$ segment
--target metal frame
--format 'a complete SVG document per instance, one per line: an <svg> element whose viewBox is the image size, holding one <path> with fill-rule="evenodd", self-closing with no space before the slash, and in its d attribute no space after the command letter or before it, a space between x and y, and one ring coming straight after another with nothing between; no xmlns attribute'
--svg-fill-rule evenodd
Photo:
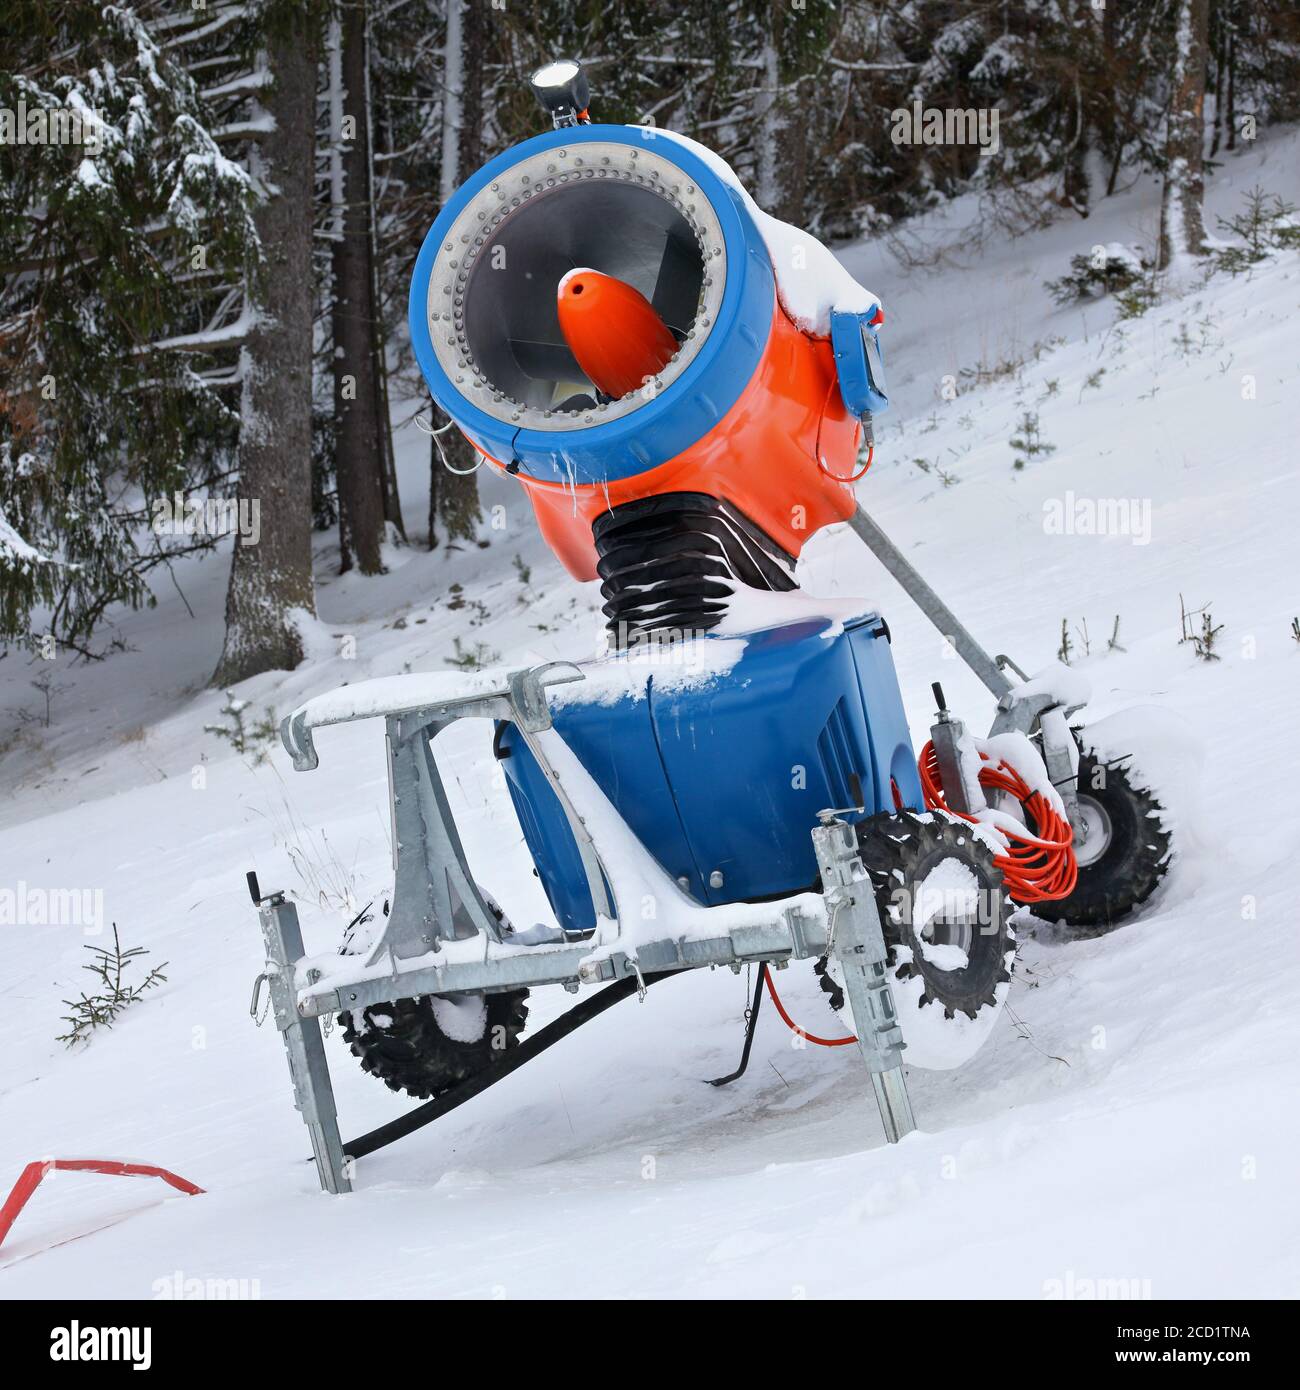
<svg viewBox="0 0 1300 1390"><path fill-rule="evenodd" d="M869 1068L888 1142L896 1142L915 1127L902 1070L904 1044L885 969L886 945L871 883L860 861L854 829L828 810L811 834L825 886L824 912L810 911L806 896L751 906L752 919L735 926L735 905L725 910L733 925L711 936L678 924L679 934L625 943L597 842L539 736L552 726L545 687L584 677L566 662L512 671L492 690L472 689L429 703L421 677L395 678L389 689L409 684L413 701L380 708L310 701L281 722L281 737L297 771L318 766L313 731L325 725L372 717L385 718L394 832L395 895L380 938L366 957L305 956L296 908L279 892L263 898L255 887L268 963L254 990L252 1013L256 1016L262 982L269 981L271 1006L286 1047L297 1107L308 1125L321 1186L330 1193L350 1192L350 1162L343 1151L319 1019L398 997L496 991L558 983L567 988L664 971L767 961L780 969L787 961L834 954L841 962L862 1058ZM570 940L523 946L510 942L473 881L431 746L435 734L465 716L507 720L516 726L552 787L578 843L597 914L619 927L613 941ZM682 906L696 924L714 910L690 904L683 894ZM464 946L472 938L482 938L482 950Z"/></svg>
<svg viewBox="0 0 1300 1390"><path fill-rule="evenodd" d="M331 1194L351 1191L351 1162L343 1151L319 1019L400 997L498 991L545 984L582 985L673 970L763 962L773 964L834 954L842 968L861 1055L869 1070L887 1138L892 1144L916 1128L901 1067L905 1047L886 972L887 950L873 890L858 855L855 830L833 811L824 811L812 834L823 885L824 915L793 899L752 906L753 919L712 936L691 932L623 945L621 927L614 943L564 939L525 947L511 942L472 879L431 745L437 734L460 718L507 720L517 728L557 797L577 843L598 919L620 921L596 840L548 753L543 735L552 725L545 687L585 678L571 663L552 663L506 673L498 686L487 689L471 677L444 699L429 701L422 677L397 678L391 685L411 689L411 700L377 707L310 701L281 722L281 738L298 771L316 768L315 728L372 716L385 718L392 815L395 885L392 906L378 941L366 957L305 957L296 908L279 892L263 898L256 892L268 963L253 992L255 1017L263 981L285 1044L297 1107L308 1127L321 1186ZM859 506L849 524L999 701L990 735L1012 730L1041 736L1045 763L1078 835L1077 752L1067 719L1072 710L1036 683L1011 684L1004 668L1023 676L1008 657L991 658L873 520ZM942 709L935 737L951 770L958 768L963 727ZM453 944L482 937L484 950L468 954Z"/></svg>

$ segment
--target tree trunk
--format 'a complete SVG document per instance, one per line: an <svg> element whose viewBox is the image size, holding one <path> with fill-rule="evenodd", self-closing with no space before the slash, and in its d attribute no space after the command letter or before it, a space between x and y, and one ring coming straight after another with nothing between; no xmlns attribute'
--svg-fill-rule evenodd
<svg viewBox="0 0 1300 1390"><path fill-rule="evenodd" d="M332 252L334 295L332 316L336 464L342 534L363 575L383 572L381 545L384 533L384 473L386 462L382 420L378 412L380 383L377 368L377 334L370 197L369 126L366 74L366 0L351 0L341 11L343 115L353 123L342 153L342 191L341 228ZM345 552L342 568L348 568L349 557Z"/></svg>
<svg viewBox="0 0 1300 1390"><path fill-rule="evenodd" d="M442 118L442 151L440 175L441 203L446 204L459 184L459 140L461 125L461 103L464 49L463 40L463 0L446 0L446 26L444 50Z"/></svg>
<svg viewBox="0 0 1300 1390"><path fill-rule="evenodd" d="M386 335L384 329L379 257L380 239L374 173L374 109L371 91L371 61L370 32L367 26L365 53L365 103L368 135L367 164L368 231L371 252L376 408L382 452L380 476L384 518L404 541L406 536L401 508L393 445Z"/></svg>
<svg viewBox="0 0 1300 1390"><path fill-rule="evenodd" d="M1091 193L1089 162L1090 131L1082 93L1081 84L1076 74L1074 85L1075 128L1070 146L1065 150L1062 184L1063 199L1070 208L1084 218L1089 216Z"/></svg>
<svg viewBox="0 0 1300 1390"><path fill-rule="evenodd" d="M457 427L442 429L449 420L435 404L432 410L434 425L441 432L431 440L430 467L429 549L437 547L439 528L444 532L448 541L474 540L482 515L477 486L477 468L482 458Z"/></svg>
<svg viewBox="0 0 1300 1390"><path fill-rule="evenodd" d="M1168 122L1167 157L1161 211L1160 268L1186 269L1191 259L1204 253L1205 233L1203 219L1203 113L1205 90L1209 0L1178 0L1175 12L1176 33L1172 99Z"/></svg>
<svg viewBox="0 0 1300 1390"><path fill-rule="evenodd" d="M303 18L287 23L268 40L267 62L273 79L263 111L274 119L277 134L249 157L253 174L267 193L255 216L265 260L257 302L259 317L241 355L242 383L238 498L247 499L259 521L256 542L237 536L227 596L225 641L213 684L229 685L271 669L293 669L304 657L299 617L314 614L312 570L311 435L313 303L312 247L317 38L313 21Z"/></svg>
<svg viewBox="0 0 1300 1390"><path fill-rule="evenodd" d="M380 440L383 451L381 477L384 517L402 539L407 539L401 508L392 435L390 396L388 386L389 375L386 354L386 342L380 310L378 268L376 260L375 296L376 308L375 336L376 368L376 409L380 430ZM378 247L378 239L372 226L372 246Z"/></svg>
<svg viewBox="0 0 1300 1390"><path fill-rule="evenodd" d="M1227 64L1227 151L1235 152L1237 131L1235 100L1236 82L1237 38L1235 4L1228 7L1227 22L1228 31L1227 38L1228 49Z"/></svg>
<svg viewBox="0 0 1300 1390"><path fill-rule="evenodd" d="M782 171L780 197L775 212L784 220L800 227L804 227L809 219L807 200L809 176L809 124L807 119L796 119L782 125L779 133ZM812 77L803 76L794 81L793 106L796 114L804 110L804 102L817 100Z"/></svg>
<svg viewBox="0 0 1300 1390"><path fill-rule="evenodd" d="M780 211L780 184L779 173L781 129L783 124L779 90L780 84L779 56L776 44L774 17L762 57L763 66L757 79L761 86L756 112L757 119L756 200L762 209L776 216Z"/></svg>
<svg viewBox="0 0 1300 1390"><path fill-rule="evenodd" d="M459 145L459 168L465 178L483 163L483 92L485 52L489 41L488 8L492 0L465 0L463 24L464 54L462 64Z"/></svg>
<svg viewBox="0 0 1300 1390"><path fill-rule="evenodd" d="M1106 197L1113 196L1121 167L1125 141L1119 118L1121 94L1117 84L1112 84L1105 96L1102 124L1102 143L1111 160L1106 186ZM1117 16L1115 6L1107 5L1102 14L1102 57L1104 72L1111 73L1116 71L1116 40Z"/></svg>
<svg viewBox="0 0 1300 1390"><path fill-rule="evenodd" d="M438 448L438 440L430 436L429 477L428 536L428 550L433 550L437 545L437 508L439 485L444 472ZM431 402L431 421L436 429L440 414L436 405Z"/></svg>
<svg viewBox="0 0 1300 1390"><path fill-rule="evenodd" d="M463 176L471 174L482 162L483 64L488 35L487 0L448 0L448 27L444 74L444 107L442 189L444 203L451 196ZM473 539L482 518L475 467L480 457L456 427L431 440L431 471L429 547L436 547L439 528L449 541ZM446 418L435 408L435 425ZM443 464L442 453L453 469L465 471L453 472Z"/></svg>

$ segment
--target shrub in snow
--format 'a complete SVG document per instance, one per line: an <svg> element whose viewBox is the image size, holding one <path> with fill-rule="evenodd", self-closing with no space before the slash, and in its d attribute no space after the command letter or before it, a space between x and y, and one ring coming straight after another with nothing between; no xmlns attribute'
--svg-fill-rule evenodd
<svg viewBox="0 0 1300 1390"><path fill-rule="evenodd" d="M1025 411L1017 427L1020 432L1008 441L1016 455L1013 465L1017 470L1023 469L1028 461L1049 455L1055 451L1056 446L1047 442L1042 439L1038 414L1034 411Z"/></svg>
<svg viewBox="0 0 1300 1390"><path fill-rule="evenodd" d="M1217 218L1219 229L1239 239L1239 244L1216 248L1212 253L1216 267L1234 275L1242 273L1281 250L1300 249L1300 223L1295 219L1296 207L1275 194L1267 194L1258 186L1245 194L1243 210L1232 218Z"/></svg>
<svg viewBox="0 0 1300 1390"><path fill-rule="evenodd" d="M268 707L260 719L254 719L249 714L251 702L237 698L230 692L226 692L226 702L221 711L227 723L204 725L204 731L226 740L241 756L251 754L255 765L265 761L278 732L278 724L273 711Z"/></svg>
<svg viewBox="0 0 1300 1390"><path fill-rule="evenodd" d="M1058 304L1065 304L1124 291L1142 280L1147 265L1134 249L1117 242L1095 246L1090 252L1072 257L1068 274L1056 280L1046 282L1045 286Z"/></svg>
<svg viewBox="0 0 1300 1390"><path fill-rule="evenodd" d="M1223 629L1223 624L1215 624L1211 616L1209 603L1199 610L1188 611L1180 593L1181 633L1179 644L1190 644L1198 658L1207 662L1216 662L1222 659L1215 648L1218 635ZM1201 621L1198 630L1193 620L1199 617Z"/></svg>

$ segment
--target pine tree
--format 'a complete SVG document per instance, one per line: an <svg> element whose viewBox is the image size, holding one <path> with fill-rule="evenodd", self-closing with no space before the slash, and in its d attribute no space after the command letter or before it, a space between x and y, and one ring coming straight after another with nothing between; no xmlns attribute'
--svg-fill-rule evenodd
<svg viewBox="0 0 1300 1390"><path fill-rule="evenodd" d="M171 501L223 493L236 460L235 357L249 326L241 286L258 253L250 179L221 149L219 133L166 23L126 3L102 8L63 0L35 0L7 10L0 111L26 114L24 134L0 129L0 620L0 641L30 641L35 606L45 606L39 625L65 647L92 656L91 636L111 605L150 603L149 576L182 553L212 547L218 537L180 525Z"/></svg>

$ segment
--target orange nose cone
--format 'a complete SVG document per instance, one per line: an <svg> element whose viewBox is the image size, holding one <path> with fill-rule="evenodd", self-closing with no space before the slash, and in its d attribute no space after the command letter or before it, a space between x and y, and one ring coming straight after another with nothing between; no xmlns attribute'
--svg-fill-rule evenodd
<svg viewBox="0 0 1300 1390"><path fill-rule="evenodd" d="M618 398L640 388L648 377L656 375L677 351L677 340L644 296L626 282L582 267L567 273L560 282L556 298L560 329L577 362L598 390L610 397Z"/></svg>

